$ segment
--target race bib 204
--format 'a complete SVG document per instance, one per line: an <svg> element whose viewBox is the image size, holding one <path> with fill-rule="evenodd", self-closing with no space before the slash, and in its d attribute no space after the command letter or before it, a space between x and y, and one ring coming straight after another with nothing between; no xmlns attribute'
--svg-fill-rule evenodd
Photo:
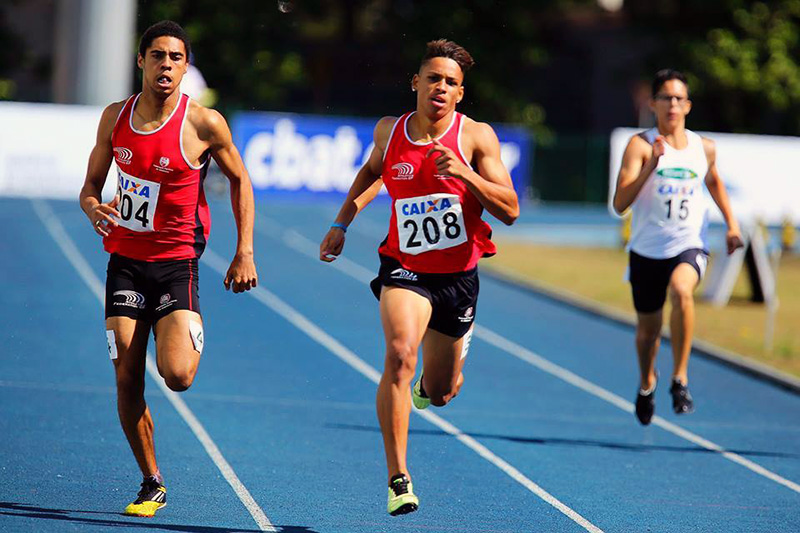
<svg viewBox="0 0 800 533"><path fill-rule="evenodd" d="M399 199L395 200L395 207L400 249L403 253L414 255L430 251L450 248L466 242L467 238L463 217L462 207L458 195L443 193L438 193L425 196Z"/></svg>
<svg viewBox="0 0 800 533"><path fill-rule="evenodd" d="M119 198L117 209L120 214L119 225L133 231L140 232L147 232L154 231L153 223L155 216L160 188L159 183L137 178L118 169L118 181L117 194Z"/></svg>

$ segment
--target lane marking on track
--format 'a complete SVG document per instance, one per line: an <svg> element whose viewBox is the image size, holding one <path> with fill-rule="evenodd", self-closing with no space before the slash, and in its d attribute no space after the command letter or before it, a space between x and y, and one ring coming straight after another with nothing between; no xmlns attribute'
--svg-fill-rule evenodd
<svg viewBox="0 0 800 533"><path fill-rule="evenodd" d="M157 366L152 356L148 351L147 355L146 368L148 373L193 432L212 460L252 517L261 531L277 533L278 531L251 495L234 471L208 433L180 396L169 388L157 371ZM48 204L42 200L32 200L34 210L53 239L102 306L105 302L105 287L80 252Z"/></svg>
<svg viewBox="0 0 800 533"><path fill-rule="evenodd" d="M633 414L635 410L633 403L589 381L483 326L476 324L474 334L482 340L539 369L572 385L629 413ZM800 485L775 473L740 455L726 450L721 446L656 415L651 423L681 438L708 450L718 453L723 457L795 492L800 494ZM281 237L286 245L313 259L318 259L318 246L297 231L289 229L283 231ZM363 283L368 283L375 276L372 271L349 259L340 256L329 265ZM273 230L276 223L272 221Z"/></svg>
<svg viewBox="0 0 800 533"><path fill-rule="evenodd" d="M470 449L505 473L515 481L582 527L587 531L594 533L602 533L602 530L528 478L516 468L470 436L445 419L429 411L412 410L413 412L458 440ZM372 382L378 385L382 374L363 360L337 340L277 296L260 285L247 293L281 316ZM220 256L207 248L201 260L223 276L227 270L227 264ZM289 235L290 239L305 239L301 234Z"/></svg>

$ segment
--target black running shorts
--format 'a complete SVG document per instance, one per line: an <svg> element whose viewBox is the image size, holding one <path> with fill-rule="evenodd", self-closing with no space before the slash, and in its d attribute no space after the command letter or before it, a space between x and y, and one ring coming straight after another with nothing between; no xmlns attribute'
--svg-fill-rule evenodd
<svg viewBox="0 0 800 533"><path fill-rule="evenodd" d="M428 327L443 334L456 338L462 338L471 327L474 321L479 290L479 280L477 267L464 272L441 274L419 273L404 269L397 260L380 254L381 264L378 275L371 283L370 286L376 298L380 299L382 286L393 286L405 288L423 296L431 302L432 314Z"/></svg>
<svg viewBox="0 0 800 533"><path fill-rule="evenodd" d="M200 313L198 289L198 262L196 258L191 259L150 262L135 260L116 254L111 254L107 270L105 313L106 318L120 316L147 320L153 323L175 310L189 310Z"/></svg>
<svg viewBox="0 0 800 533"><path fill-rule="evenodd" d="M632 251L630 252L629 267L629 280L631 284L635 310L640 313L652 313L663 308L666 298L666 293L672 273L677 266L682 263L688 263L696 270L700 279L703 277L709 253L701 249L689 249L672 258L660 259L653 259L642 256Z"/></svg>

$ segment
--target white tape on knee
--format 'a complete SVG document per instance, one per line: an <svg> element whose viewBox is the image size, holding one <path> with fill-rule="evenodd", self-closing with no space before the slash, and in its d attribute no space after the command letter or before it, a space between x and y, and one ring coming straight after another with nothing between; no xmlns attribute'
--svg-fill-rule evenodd
<svg viewBox="0 0 800 533"><path fill-rule="evenodd" d="M115 334L113 330L106 330L107 342L108 351L110 359L114 360L118 358L118 354L117 347L115 339Z"/></svg>
<svg viewBox="0 0 800 533"><path fill-rule="evenodd" d="M465 359L467 355L471 342L474 326L472 326L464 336L463 339L463 343L462 348L461 355L460 359Z"/></svg>
<svg viewBox="0 0 800 533"><path fill-rule="evenodd" d="M190 336L192 340L194 348L198 353L202 354L204 342L203 329L202 325L198 322L191 320L190 319L189 324Z"/></svg>

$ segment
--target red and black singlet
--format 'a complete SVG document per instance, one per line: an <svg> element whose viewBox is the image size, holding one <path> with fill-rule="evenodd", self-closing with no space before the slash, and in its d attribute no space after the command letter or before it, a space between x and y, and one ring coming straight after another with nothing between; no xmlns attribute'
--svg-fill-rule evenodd
<svg viewBox="0 0 800 533"><path fill-rule="evenodd" d="M411 271L427 273L455 273L473 269L481 257L494 255L497 249L490 239L491 227L481 217L484 208L462 181L456 178L436 174L435 154L425 157L433 143L413 142L408 133L408 120L414 113L407 113L396 121L387 144L382 170L382 179L393 202L389 233L379 249L379 253L397 259L403 267ZM461 149L460 136L465 116L454 111L453 119L448 129L437 140L455 152L464 164L470 166Z"/></svg>
<svg viewBox="0 0 800 533"><path fill-rule="evenodd" d="M199 166L192 165L187 159L182 147L182 133L188 112L190 98L182 93L178 104L166 121L152 132L134 129L132 115L141 94L129 98L117 119L112 135L112 146L118 170L117 194L120 200L117 209L121 215L119 223L104 240L105 251L138 260L155 261L199 258L205 247L210 229L210 214L203 187L210 156Z"/></svg>

